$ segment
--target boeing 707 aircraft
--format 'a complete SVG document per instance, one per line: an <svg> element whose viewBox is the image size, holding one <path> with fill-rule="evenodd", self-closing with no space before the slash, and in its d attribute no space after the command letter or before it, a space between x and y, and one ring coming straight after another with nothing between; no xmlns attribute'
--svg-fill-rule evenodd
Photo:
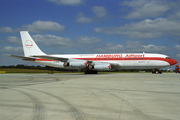
<svg viewBox="0 0 180 120"><path fill-rule="evenodd" d="M35 42L31 37L28 32L29 31L21 31L20 33L24 52L24 56L12 55L6 55L8 56L22 59L23 60L33 62L44 65L54 67L68 69L75 69L82 70L86 71L83 73L88 74L97 74L99 70L100 71L107 71L125 69L153 69L153 73L158 73L160 68L168 67L173 65L177 63L177 61L173 59L166 55L161 54L141 53L125 53L105 54L56 54L48 55L41 51Z"/></svg>

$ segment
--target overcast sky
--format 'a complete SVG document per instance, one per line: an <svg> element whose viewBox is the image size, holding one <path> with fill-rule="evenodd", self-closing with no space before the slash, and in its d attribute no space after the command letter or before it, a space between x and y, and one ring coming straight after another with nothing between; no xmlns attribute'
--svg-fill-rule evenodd
<svg viewBox="0 0 180 120"><path fill-rule="evenodd" d="M25 64L29 65L29 63L21 60L4 56L5 54L24 55L19 32L23 30L28 31L43 52L50 54L58 53L59 54L69 54L73 53L77 54L94 53L134 53L138 52L153 53L159 53L168 55L180 62L180 0L108 0L1 0L0 9L0 61L0 65L10 65Z"/></svg>

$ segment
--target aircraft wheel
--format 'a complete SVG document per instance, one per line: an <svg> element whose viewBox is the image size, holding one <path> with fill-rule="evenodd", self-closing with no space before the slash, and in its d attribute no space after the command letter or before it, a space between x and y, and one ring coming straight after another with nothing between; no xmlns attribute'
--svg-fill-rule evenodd
<svg viewBox="0 0 180 120"><path fill-rule="evenodd" d="M88 74L89 73L87 69L84 73L84 74Z"/></svg>
<svg viewBox="0 0 180 120"><path fill-rule="evenodd" d="M161 74L163 73L159 70L156 70L156 69L152 71L152 74Z"/></svg>
<svg viewBox="0 0 180 120"><path fill-rule="evenodd" d="M83 73L86 74L97 74L99 72L96 70L87 70Z"/></svg>

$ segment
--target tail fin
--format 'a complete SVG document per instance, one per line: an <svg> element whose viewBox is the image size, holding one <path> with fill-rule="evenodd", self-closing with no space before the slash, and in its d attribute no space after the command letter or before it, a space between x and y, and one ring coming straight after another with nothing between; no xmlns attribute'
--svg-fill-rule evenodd
<svg viewBox="0 0 180 120"><path fill-rule="evenodd" d="M27 56L40 55L44 55L46 54L42 52L31 37L28 32L29 31L20 31L21 38L24 52L24 56L29 57Z"/></svg>

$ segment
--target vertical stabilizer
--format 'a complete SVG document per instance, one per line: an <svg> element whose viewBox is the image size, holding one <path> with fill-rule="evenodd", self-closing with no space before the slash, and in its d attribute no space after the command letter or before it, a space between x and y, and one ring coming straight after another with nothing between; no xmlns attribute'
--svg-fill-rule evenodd
<svg viewBox="0 0 180 120"><path fill-rule="evenodd" d="M42 52L34 41L29 34L28 31L20 31L21 38L24 52L24 56L29 57L27 56L40 55L44 55L46 54Z"/></svg>

